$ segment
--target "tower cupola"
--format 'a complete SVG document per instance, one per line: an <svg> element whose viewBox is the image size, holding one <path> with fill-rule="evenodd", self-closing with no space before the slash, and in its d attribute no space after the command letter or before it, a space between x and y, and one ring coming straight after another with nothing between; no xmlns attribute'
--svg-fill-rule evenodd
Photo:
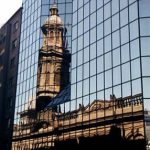
<svg viewBox="0 0 150 150"><path fill-rule="evenodd" d="M57 5L55 3L50 9L50 15L47 19L44 24L44 26L52 26L56 25L59 26L63 26L63 22L61 18L59 17Z"/></svg>

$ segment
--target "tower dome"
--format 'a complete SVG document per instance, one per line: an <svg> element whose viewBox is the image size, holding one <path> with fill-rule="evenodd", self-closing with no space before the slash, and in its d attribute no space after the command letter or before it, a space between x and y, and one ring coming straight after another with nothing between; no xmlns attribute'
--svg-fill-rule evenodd
<svg viewBox="0 0 150 150"><path fill-rule="evenodd" d="M50 11L51 15L49 16L45 22L45 25L58 25L62 26L63 24L63 22L59 16L58 11L57 5L55 3L50 9Z"/></svg>

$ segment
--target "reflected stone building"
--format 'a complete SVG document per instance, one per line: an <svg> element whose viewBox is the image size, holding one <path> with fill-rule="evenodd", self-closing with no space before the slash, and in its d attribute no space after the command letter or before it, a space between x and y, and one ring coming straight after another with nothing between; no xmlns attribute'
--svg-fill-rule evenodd
<svg viewBox="0 0 150 150"><path fill-rule="evenodd" d="M64 28L63 23L61 19L58 14L58 10L56 5L53 5L51 9L50 10L51 14L49 18L47 19L42 27L43 37L43 43L42 47L39 52L38 76L37 83L37 98L36 107L38 110L42 110L49 103L50 99L54 98L69 82L69 69L70 57L69 52L67 49L66 41L67 43L66 34L67 30L68 29Z"/></svg>
<svg viewBox="0 0 150 150"><path fill-rule="evenodd" d="M90 139L88 144L92 144L93 140L95 140L96 144L101 143L106 149L111 147L105 143L112 141L116 142L111 145L117 148L121 148L123 144L125 149L130 145L130 147L135 146L135 148L142 149L143 145L144 136L143 119L143 106L142 95L129 96L122 99L116 99L109 97L112 99L104 101L105 100L94 100L92 104L86 106L80 105L79 109L69 112L51 112L52 105L50 105L38 114L36 121L32 125L31 116L33 116L33 111L29 111L26 113L19 113L22 120L22 124L18 128L14 129L14 135L13 149L56 149L56 150L61 148L64 149L69 148L69 143L71 143L75 146L71 149L77 149L75 148L83 149L87 143L86 144L86 140ZM57 97L52 100L58 101ZM136 143L140 143L137 147ZM53 104L53 106L59 104ZM105 115L103 114L105 109ZM91 148L91 145L88 146ZM63 98L61 95L61 99Z"/></svg>

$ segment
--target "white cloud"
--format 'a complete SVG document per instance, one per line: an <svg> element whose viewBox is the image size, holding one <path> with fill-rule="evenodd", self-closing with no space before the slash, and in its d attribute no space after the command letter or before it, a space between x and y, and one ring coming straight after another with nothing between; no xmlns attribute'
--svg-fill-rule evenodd
<svg viewBox="0 0 150 150"><path fill-rule="evenodd" d="M22 6L22 0L0 0L0 26L4 24L18 9Z"/></svg>

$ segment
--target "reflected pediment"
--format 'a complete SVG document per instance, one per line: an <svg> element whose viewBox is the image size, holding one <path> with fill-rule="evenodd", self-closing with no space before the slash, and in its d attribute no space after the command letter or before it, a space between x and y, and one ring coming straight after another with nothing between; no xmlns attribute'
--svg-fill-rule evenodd
<svg viewBox="0 0 150 150"><path fill-rule="evenodd" d="M112 105L112 101L104 100L106 101L102 100L94 100L91 104L86 106L85 111L88 111L86 112L91 111L103 109L101 110L105 109L103 108L107 109L111 107Z"/></svg>

